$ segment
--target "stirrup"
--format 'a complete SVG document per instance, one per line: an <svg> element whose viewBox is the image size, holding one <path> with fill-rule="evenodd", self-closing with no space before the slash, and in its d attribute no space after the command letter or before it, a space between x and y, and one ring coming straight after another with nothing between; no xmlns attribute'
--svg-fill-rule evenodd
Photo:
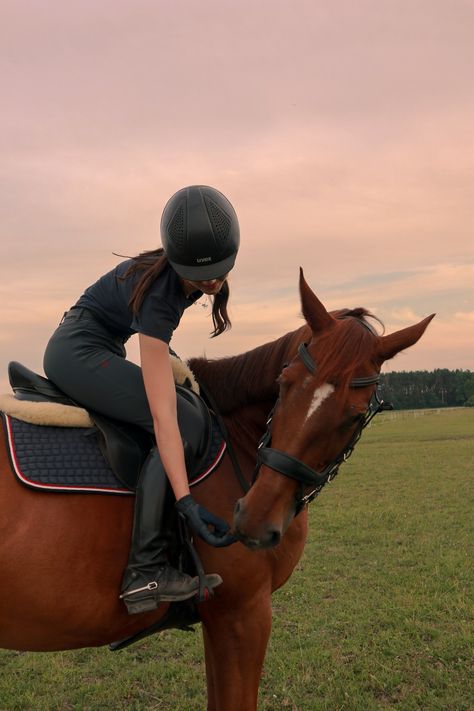
<svg viewBox="0 0 474 711"><path fill-rule="evenodd" d="M134 587L134 581L130 580L119 596L126 606L130 615L156 609L163 602L181 602L196 597L199 593L199 579L184 575L178 580L169 579L169 575L174 569L161 565L155 573L156 578L146 582L148 576L144 575L137 579Z"/></svg>
<svg viewBox="0 0 474 711"><path fill-rule="evenodd" d="M212 598L214 594L214 588L224 582L219 574L204 575L202 580L196 578L196 587L192 592L180 595L167 595L154 592L158 589L158 582L152 581L146 585L120 594L119 598L122 599L130 615L154 610L163 602L181 602L192 599L198 602L206 601ZM139 599L133 599L133 595L139 595Z"/></svg>
<svg viewBox="0 0 474 711"><path fill-rule="evenodd" d="M196 597L200 591L198 583L193 590L181 593L170 594L160 593L157 592L158 584L155 580L146 585L123 593L119 596L126 606L129 614L137 614L154 610L158 608L161 603L168 602L182 602Z"/></svg>

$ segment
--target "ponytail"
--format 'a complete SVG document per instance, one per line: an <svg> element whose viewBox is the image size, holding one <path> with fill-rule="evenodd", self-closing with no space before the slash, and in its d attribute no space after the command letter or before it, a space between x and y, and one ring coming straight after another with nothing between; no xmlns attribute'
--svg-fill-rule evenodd
<svg viewBox="0 0 474 711"><path fill-rule="evenodd" d="M222 286L220 292L212 297L212 315L214 330L209 336L213 338L230 329L232 325L227 310L227 306L230 294L230 291L227 279Z"/></svg>

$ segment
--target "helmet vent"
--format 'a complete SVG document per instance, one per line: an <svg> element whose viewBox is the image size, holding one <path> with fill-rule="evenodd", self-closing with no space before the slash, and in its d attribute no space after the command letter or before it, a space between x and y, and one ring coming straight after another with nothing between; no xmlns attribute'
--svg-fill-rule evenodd
<svg viewBox="0 0 474 711"><path fill-rule="evenodd" d="M215 202L208 198L205 198L207 208L210 220L216 235L219 239L224 240L227 238L232 224L230 218Z"/></svg>
<svg viewBox="0 0 474 711"><path fill-rule="evenodd" d="M178 248L183 248L185 241L185 231L184 212L184 208L182 204L181 204L176 211L173 216L169 224L168 229L168 233L170 238Z"/></svg>

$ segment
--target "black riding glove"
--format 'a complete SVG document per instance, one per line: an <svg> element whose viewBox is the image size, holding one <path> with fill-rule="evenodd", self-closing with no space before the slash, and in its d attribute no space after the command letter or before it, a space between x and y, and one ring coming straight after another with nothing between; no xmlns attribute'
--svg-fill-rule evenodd
<svg viewBox="0 0 474 711"><path fill-rule="evenodd" d="M210 545L217 547L222 547L230 545L238 540L233 535L229 533L229 526L224 520L213 514L195 501L191 495L187 495L176 501L176 507L178 511L186 520L191 529ZM213 531L209 530L208 525L213 526Z"/></svg>

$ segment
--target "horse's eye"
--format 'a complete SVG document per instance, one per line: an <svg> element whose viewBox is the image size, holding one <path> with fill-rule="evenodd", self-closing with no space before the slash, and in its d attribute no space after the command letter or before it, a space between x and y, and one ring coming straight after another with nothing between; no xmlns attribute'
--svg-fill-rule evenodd
<svg viewBox="0 0 474 711"><path fill-rule="evenodd" d="M360 412L355 412L353 411L346 417L342 423L342 428L347 429L351 428L362 423L364 419L364 414Z"/></svg>
<svg viewBox="0 0 474 711"><path fill-rule="evenodd" d="M287 391L291 383L291 379L290 379L285 371L283 371L278 377L276 381L280 389L281 394L282 394Z"/></svg>

